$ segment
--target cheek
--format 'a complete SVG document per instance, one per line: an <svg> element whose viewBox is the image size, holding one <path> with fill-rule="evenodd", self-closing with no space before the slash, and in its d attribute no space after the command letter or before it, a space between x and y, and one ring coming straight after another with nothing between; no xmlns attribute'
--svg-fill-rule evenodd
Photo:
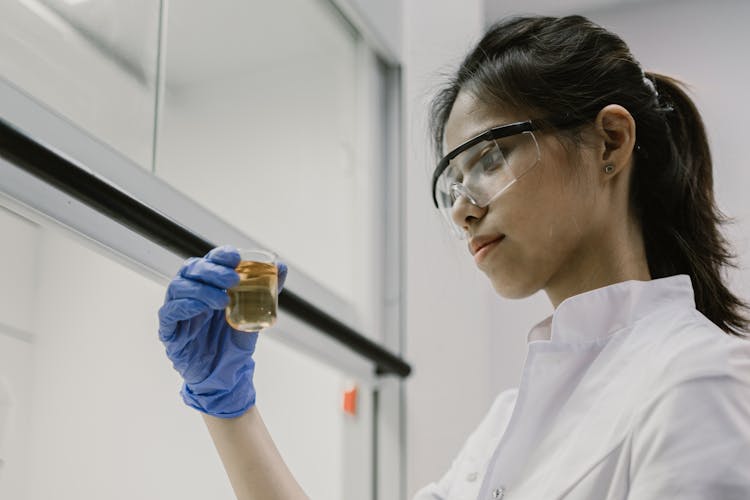
<svg viewBox="0 0 750 500"><path fill-rule="evenodd" d="M529 229L530 241L536 244L540 250L565 248L579 240L590 223L593 214L591 202L590 181L586 176L586 170L581 163L570 158L561 151L557 151L557 161L546 165L539 173L540 175L532 189L527 190L524 197L530 217L525 218L525 227Z"/></svg>
<svg viewBox="0 0 750 500"><path fill-rule="evenodd" d="M529 208L522 219L522 225L517 236L520 254L518 259L523 261L523 267L534 270L531 273L547 274L552 268L556 268L564 257L575 245L577 238L576 217L571 215L575 209L563 200L547 199L544 204L535 204Z"/></svg>
<svg viewBox="0 0 750 500"><path fill-rule="evenodd" d="M491 262L487 262L485 271L491 278L497 293L508 298L520 298L528 296L542 288L578 247L583 237L583 230L589 224L590 210L582 205L582 196L571 196L575 189L575 185L566 184L551 177L547 179L533 177L504 202L502 213L498 212L499 218L505 221L509 237L506 245Z"/></svg>
<svg viewBox="0 0 750 500"><path fill-rule="evenodd" d="M519 243L525 247L530 256L548 254L550 250L563 244L570 232L569 227L570 223L576 219L570 215L578 212L575 206L575 197L570 196L572 185L560 176L561 165L550 165L539 169L523 183L517 193L512 213L510 215Z"/></svg>
<svg viewBox="0 0 750 500"><path fill-rule="evenodd" d="M583 238L587 229L591 225L592 209L586 202L588 196L584 189L574 180L558 180L558 182L547 184L537 192L537 196L529 196L528 217L524 217L524 231L530 254L543 261L553 262L559 260L564 259L566 254L575 249Z"/></svg>

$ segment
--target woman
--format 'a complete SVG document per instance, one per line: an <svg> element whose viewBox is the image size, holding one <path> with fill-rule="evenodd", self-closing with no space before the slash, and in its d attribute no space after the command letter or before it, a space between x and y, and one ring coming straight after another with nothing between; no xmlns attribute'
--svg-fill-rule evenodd
<svg viewBox="0 0 750 500"><path fill-rule="evenodd" d="M418 491L415 500L479 498L634 500L661 499L750 499L750 344L742 337L748 329L747 305L727 289L722 278L723 267L731 264L731 255L718 227L724 221L713 200L711 158L701 118L692 102L672 78L643 71L620 38L580 16L513 18L494 25L466 58L453 79L434 99L432 127L439 160L433 179L433 202L502 297L521 298L543 289L556 310L528 333L528 352L519 388L501 393L442 478ZM161 315L160 335L176 368L187 378L182 394L188 404L201 410L239 498L305 498L279 456L254 406L251 355L257 335L240 337L221 320L221 309L226 303L225 288L234 282L235 251L225 247L186 264L170 287ZM221 352L213 362L201 362L201 352Z"/></svg>

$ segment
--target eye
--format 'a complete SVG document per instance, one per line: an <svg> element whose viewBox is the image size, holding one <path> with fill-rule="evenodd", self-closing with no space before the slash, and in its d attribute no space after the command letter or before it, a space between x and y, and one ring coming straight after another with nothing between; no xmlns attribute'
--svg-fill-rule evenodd
<svg viewBox="0 0 750 500"><path fill-rule="evenodd" d="M502 167L504 164L504 159L503 155L501 151L495 147L491 147L484 151L478 162L482 166L483 172L491 172L497 169Z"/></svg>
<svg viewBox="0 0 750 500"><path fill-rule="evenodd" d="M449 191L454 184L460 184L463 180L463 175L461 171L458 167L449 166L445 174L447 180L448 186Z"/></svg>
<svg viewBox="0 0 750 500"><path fill-rule="evenodd" d="M457 184L452 184L449 190L449 197L451 202L451 206L454 204L461 195L458 189L457 188Z"/></svg>
<svg viewBox="0 0 750 500"><path fill-rule="evenodd" d="M449 195L451 201L451 205L455 203L458 198L458 194L456 190L455 189L451 189Z"/></svg>

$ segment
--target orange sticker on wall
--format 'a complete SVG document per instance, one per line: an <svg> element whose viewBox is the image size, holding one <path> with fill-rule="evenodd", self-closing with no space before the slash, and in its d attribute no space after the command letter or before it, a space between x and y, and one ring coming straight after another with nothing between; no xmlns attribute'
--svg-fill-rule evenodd
<svg viewBox="0 0 750 500"><path fill-rule="evenodd" d="M356 412L357 388L356 386L344 392L343 404L343 408L344 412L354 416Z"/></svg>

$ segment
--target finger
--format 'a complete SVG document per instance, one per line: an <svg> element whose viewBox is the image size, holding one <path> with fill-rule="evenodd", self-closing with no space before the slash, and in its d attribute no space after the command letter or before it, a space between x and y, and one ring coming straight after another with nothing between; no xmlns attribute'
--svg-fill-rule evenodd
<svg viewBox="0 0 750 500"><path fill-rule="evenodd" d="M232 268L222 265L214 263L206 259L195 259L181 269L180 275L185 278L194 280L221 289L225 289L230 288L238 284L240 279L238 273Z"/></svg>
<svg viewBox="0 0 750 500"><path fill-rule="evenodd" d="M277 263L278 285L278 292L280 293L283 289L286 279L288 271L288 268L286 264L280 261Z"/></svg>
<svg viewBox="0 0 750 500"><path fill-rule="evenodd" d="M214 248L205 256L206 259L214 263L234 268L240 263L240 255L238 251L235 247L228 245Z"/></svg>
<svg viewBox="0 0 750 500"><path fill-rule="evenodd" d="M205 341L207 336L211 335L210 328L210 319L215 312L208 310L183 322L178 323L176 328L168 331L160 331L160 338L165 346L167 355L172 361L178 371L184 375L185 365L190 364L190 360L201 355L200 351L206 349Z"/></svg>
<svg viewBox="0 0 750 500"><path fill-rule="evenodd" d="M255 346L258 338L258 332L246 332L242 331L232 330L231 335L231 339L234 344L242 350L251 352L254 351Z"/></svg>
<svg viewBox="0 0 750 500"><path fill-rule="evenodd" d="M170 340L174 333L176 324L180 321L187 320L206 312L211 311L211 308L205 303L195 299L185 298L167 301L158 311L159 325L159 335L162 341L166 341Z"/></svg>
<svg viewBox="0 0 750 500"><path fill-rule="evenodd" d="M191 257L187 259L183 262L183 263L179 270L178 269L177 275L181 275L184 269L185 269L197 261L200 260L198 257Z"/></svg>
<svg viewBox="0 0 750 500"><path fill-rule="evenodd" d="M171 282L168 288L167 295L169 300L188 298L199 300L203 302L213 309L221 309L226 307L229 302L229 297L225 290L190 279L178 277Z"/></svg>

